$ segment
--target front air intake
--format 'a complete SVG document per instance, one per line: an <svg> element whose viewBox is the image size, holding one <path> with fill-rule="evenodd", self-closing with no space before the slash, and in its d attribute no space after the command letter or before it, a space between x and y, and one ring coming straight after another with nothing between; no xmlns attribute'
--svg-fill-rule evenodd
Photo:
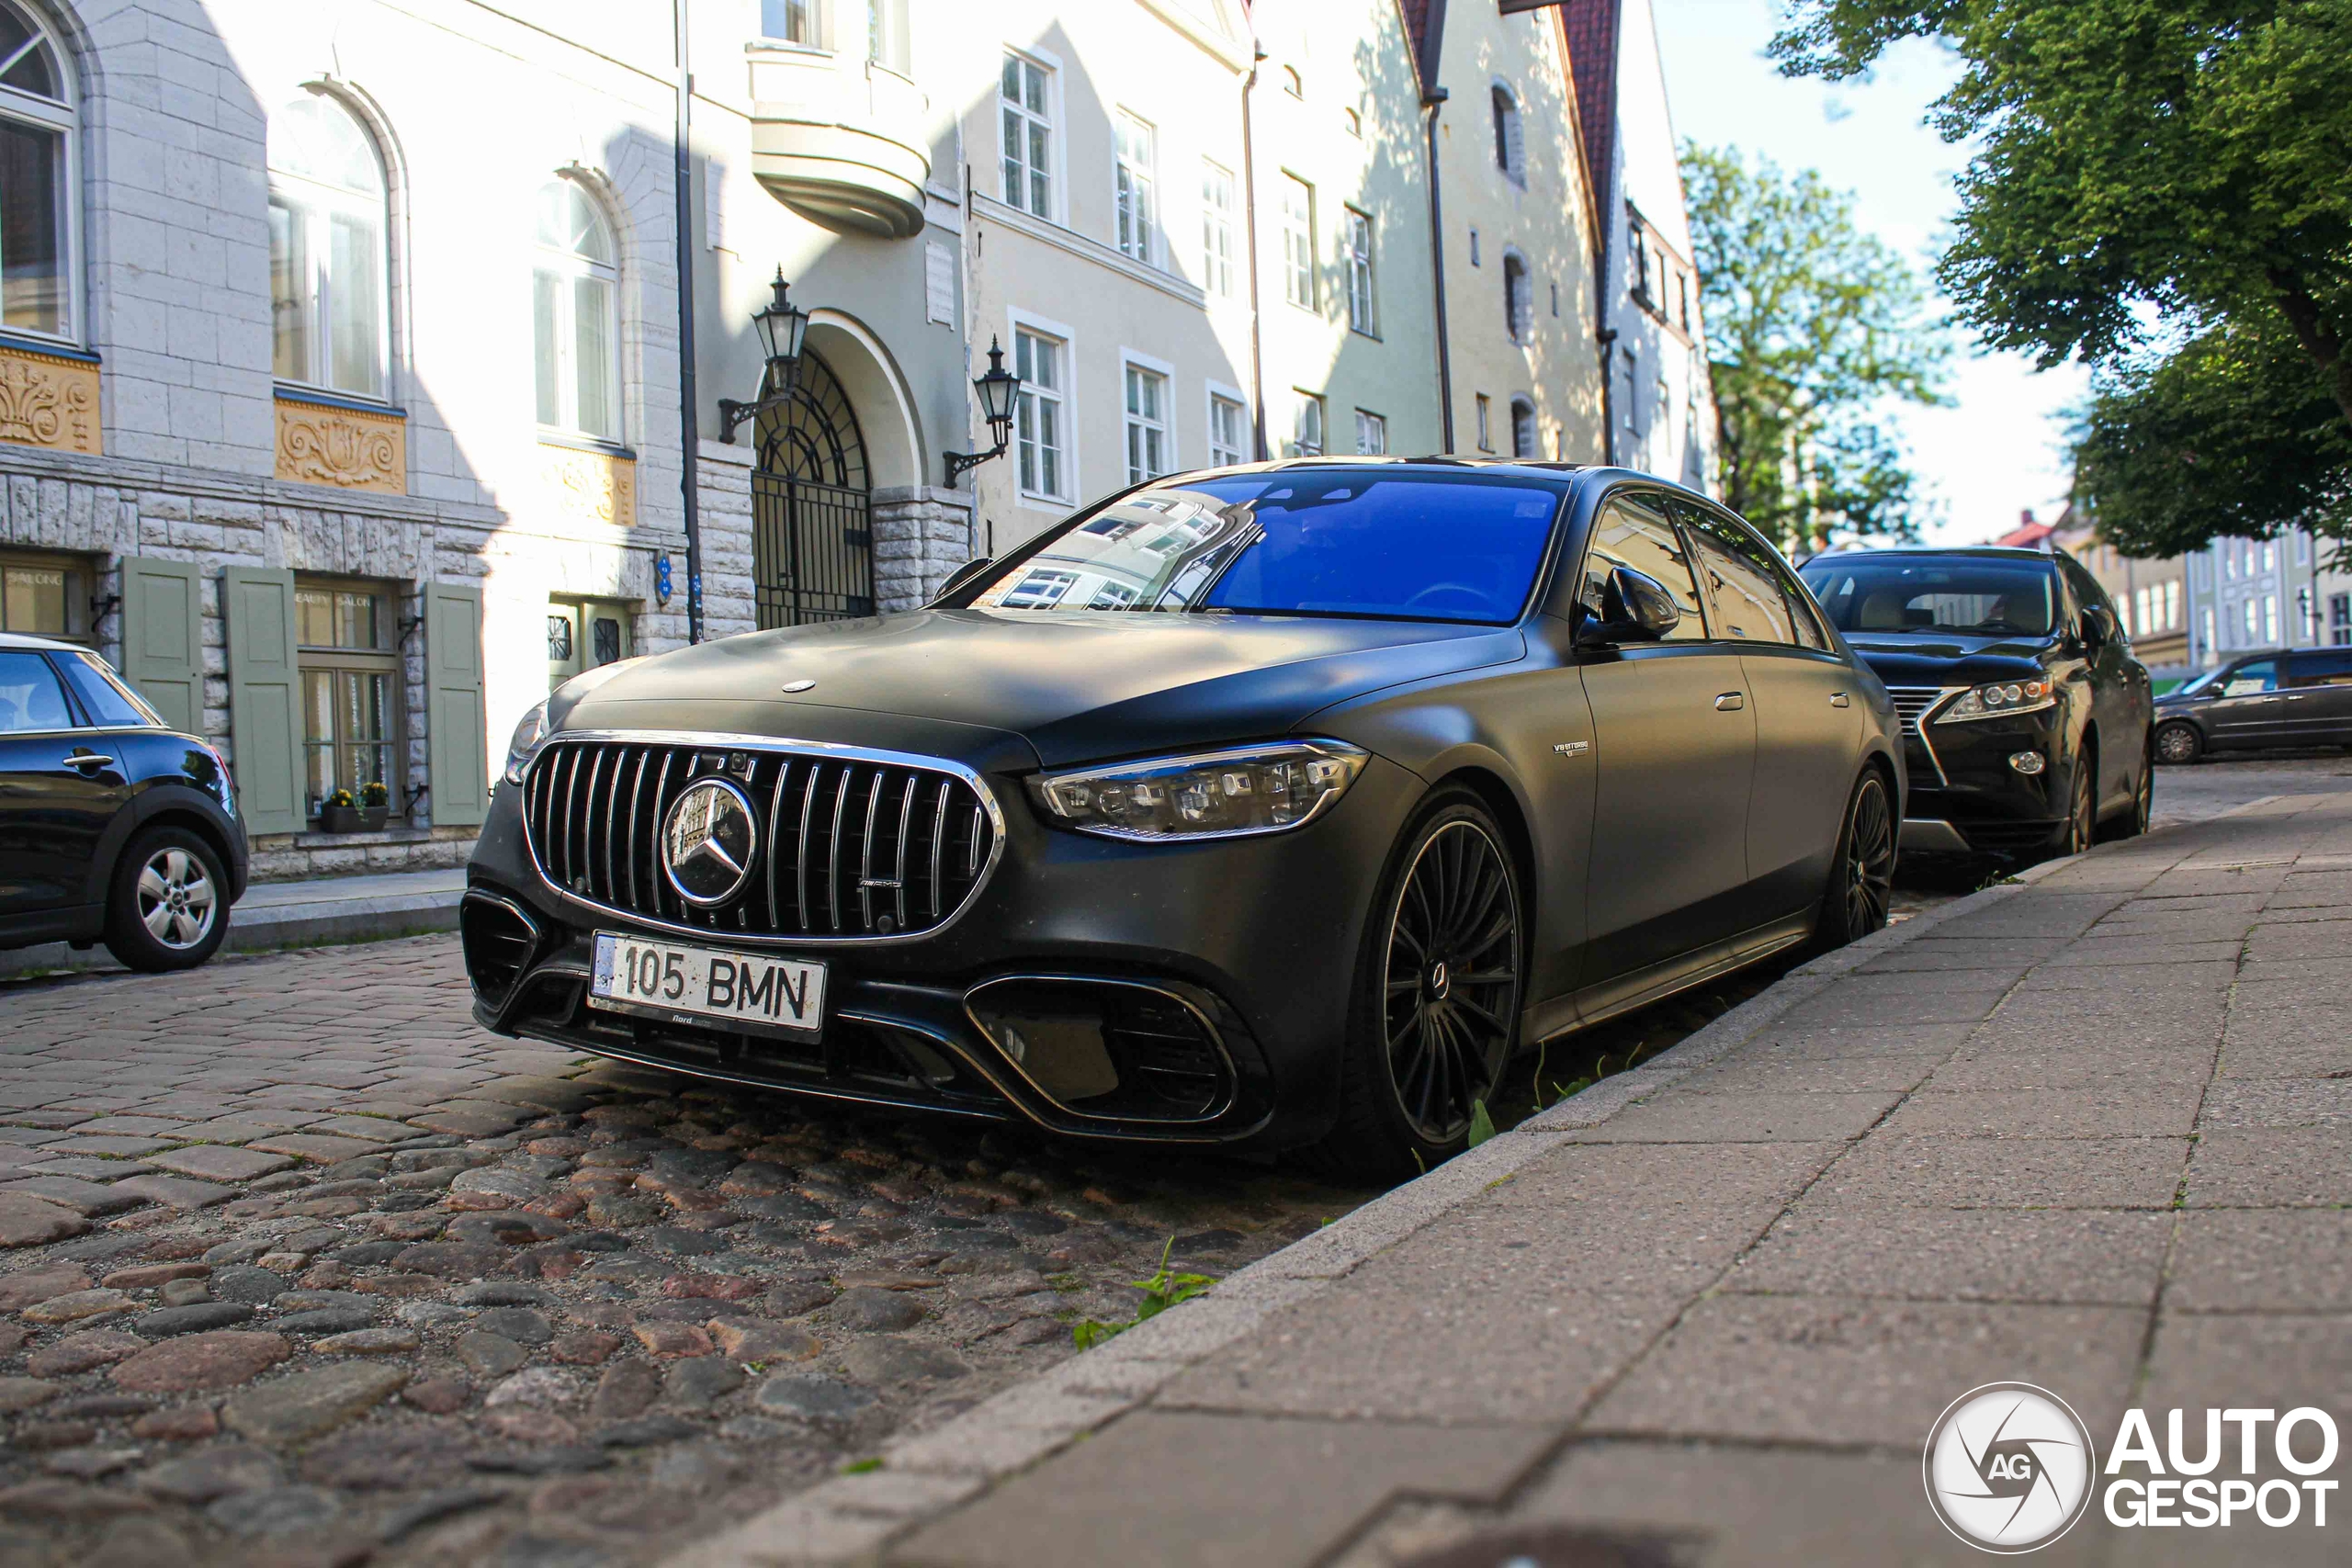
<svg viewBox="0 0 2352 1568"><path fill-rule="evenodd" d="M492 1010L502 1007L512 995L515 983L535 957L539 936L536 924L512 900L477 888L468 890L460 904L460 940L467 970L478 999Z"/></svg>

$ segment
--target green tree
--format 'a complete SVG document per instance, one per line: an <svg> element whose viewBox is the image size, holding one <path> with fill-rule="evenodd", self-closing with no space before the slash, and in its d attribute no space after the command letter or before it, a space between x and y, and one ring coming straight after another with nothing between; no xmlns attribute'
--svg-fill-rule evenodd
<svg viewBox="0 0 2352 1568"><path fill-rule="evenodd" d="M2352 0L1791 0L1787 26L1771 46L1786 73L1841 79L1860 73L1898 39L1940 37L1964 60L1961 79L1936 106L1935 123L1948 141L1973 142L1974 155L1961 179L1956 237L1939 271L1961 319L1994 345L2034 351L2046 365L2070 357L2108 360L2145 344L2152 318L2186 311L2202 322L2227 319L2267 342L2273 318L2312 365L2348 430L2352 423Z"/></svg>
<svg viewBox="0 0 2352 1568"><path fill-rule="evenodd" d="M2076 501L2098 518L2102 537L2129 553L2159 558L2199 547L2218 535L2264 537L2299 525L2342 540L2352 534L2352 442L2326 383L2292 333L2275 316L2256 316L2249 321L2222 317L2169 355L2145 355L2114 365L2099 375L2075 447Z"/></svg>
<svg viewBox="0 0 2352 1568"><path fill-rule="evenodd" d="M1879 418L1891 403L1937 404L1951 345L1917 271L1889 247L1855 227L1849 197L1831 189L1813 172L1787 175L1770 161L1685 143L1682 159L1710 347L1725 502L1792 553L1822 547L1835 529L1856 535L1914 536L1922 513L1900 442Z"/></svg>

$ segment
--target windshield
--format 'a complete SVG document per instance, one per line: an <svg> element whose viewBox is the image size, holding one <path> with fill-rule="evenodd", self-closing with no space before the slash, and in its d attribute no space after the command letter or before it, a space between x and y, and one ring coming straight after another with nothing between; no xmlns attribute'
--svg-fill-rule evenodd
<svg viewBox="0 0 2352 1568"><path fill-rule="evenodd" d="M1807 563L1801 575L1830 618L1843 633L1868 635L1909 633L2048 637L2057 623L2058 584L2054 566L2039 561L1981 558L1824 557Z"/></svg>
<svg viewBox="0 0 2352 1568"><path fill-rule="evenodd" d="M1132 494L1011 563L968 603L1005 610L1251 613L1486 623L1513 622L1526 602L1565 488L1523 479L1319 468L1205 479Z"/></svg>

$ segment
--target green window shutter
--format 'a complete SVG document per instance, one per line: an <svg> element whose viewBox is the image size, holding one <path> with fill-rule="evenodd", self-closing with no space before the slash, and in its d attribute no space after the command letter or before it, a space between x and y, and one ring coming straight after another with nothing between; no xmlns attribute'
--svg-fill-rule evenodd
<svg viewBox="0 0 2352 1568"><path fill-rule="evenodd" d="M308 820L304 796L301 712L294 606L294 577L291 570L231 568L223 571L221 594L228 644L233 773L247 829L254 834L302 831Z"/></svg>
<svg viewBox="0 0 2352 1568"><path fill-rule="evenodd" d="M481 594L478 586L436 582L426 584L427 720L431 818L435 825L481 826L487 817L489 788L482 663Z"/></svg>
<svg viewBox="0 0 2352 1568"><path fill-rule="evenodd" d="M153 558L126 557L121 563L122 628L122 673L173 728L202 735L203 704L201 591L198 568L193 563Z"/></svg>

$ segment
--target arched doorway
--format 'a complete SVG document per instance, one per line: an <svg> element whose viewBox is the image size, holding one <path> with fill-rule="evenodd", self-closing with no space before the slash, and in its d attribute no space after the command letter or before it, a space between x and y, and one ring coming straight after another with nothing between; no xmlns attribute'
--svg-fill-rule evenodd
<svg viewBox="0 0 2352 1568"><path fill-rule="evenodd" d="M787 403L760 415L757 426L760 464L752 476L755 615L761 629L858 617L875 613L869 478L864 438L846 393L823 359L804 349L794 394Z"/></svg>

